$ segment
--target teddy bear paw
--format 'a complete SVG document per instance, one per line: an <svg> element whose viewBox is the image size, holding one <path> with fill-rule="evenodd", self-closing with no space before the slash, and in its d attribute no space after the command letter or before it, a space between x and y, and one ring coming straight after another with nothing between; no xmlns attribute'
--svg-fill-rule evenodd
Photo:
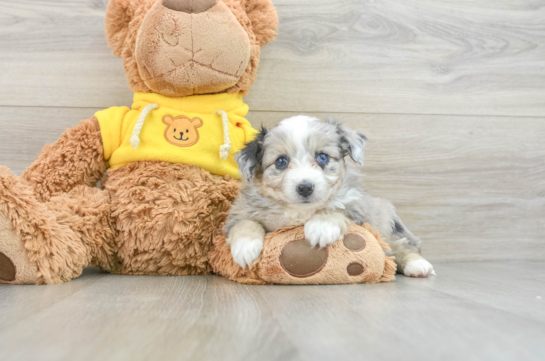
<svg viewBox="0 0 545 361"><path fill-rule="evenodd" d="M359 276L365 272L363 263L357 257L358 253L364 250L366 246L366 241L361 235L354 233L349 233L343 239L342 243L339 243L335 249L329 247L325 248L315 248L308 239L304 239L293 241L283 247L280 257L280 262L283 269L292 276L298 278L306 278L318 274L327 265L329 257L338 258L340 253L348 252L354 256L350 263L341 263L341 267L347 267L341 272L351 277Z"/></svg>
<svg viewBox="0 0 545 361"><path fill-rule="evenodd" d="M17 284L35 284L38 280L38 270L36 265L30 262L24 250L22 241L9 220L4 215L0 214L0 283Z"/></svg>

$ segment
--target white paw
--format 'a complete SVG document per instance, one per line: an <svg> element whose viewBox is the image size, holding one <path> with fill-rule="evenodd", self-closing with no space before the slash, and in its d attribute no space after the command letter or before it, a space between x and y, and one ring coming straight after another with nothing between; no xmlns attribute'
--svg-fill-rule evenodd
<svg viewBox="0 0 545 361"><path fill-rule="evenodd" d="M247 266L250 267L253 262L258 258L261 253L263 245L263 240L257 239L241 238L243 239L239 239L231 245L231 250L232 256L235 262L240 265L243 269Z"/></svg>
<svg viewBox="0 0 545 361"><path fill-rule="evenodd" d="M318 246L322 248L337 241L341 236L341 229L336 225L330 222L319 220L309 220L305 225L304 229L305 237L310 243L313 247Z"/></svg>
<svg viewBox="0 0 545 361"><path fill-rule="evenodd" d="M432 265L424 259L419 259L417 260L411 261L407 263L403 271L405 276L414 277L427 277L430 275L436 275Z"/></svg>

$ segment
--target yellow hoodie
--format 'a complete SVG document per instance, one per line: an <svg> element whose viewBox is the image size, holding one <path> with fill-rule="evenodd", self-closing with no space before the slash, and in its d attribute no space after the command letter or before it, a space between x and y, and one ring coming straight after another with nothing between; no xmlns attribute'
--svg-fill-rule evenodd
<svg viewBox="0 0 545 361"><path fill-rule="evenodd" d="M132 162L152 160L197 165L214 174L221 175L229 175L235 178L240 178L234 154L241 150L245 144L253 140L257 132L245 118L248 112L248 106L243 102L241 94L198 95L180 98L173 98L151 93L135 93L132 109L125 107L115 107L100 111L95 114L99 122L104 146L104 155L111 168L119 168Z"/></svg>

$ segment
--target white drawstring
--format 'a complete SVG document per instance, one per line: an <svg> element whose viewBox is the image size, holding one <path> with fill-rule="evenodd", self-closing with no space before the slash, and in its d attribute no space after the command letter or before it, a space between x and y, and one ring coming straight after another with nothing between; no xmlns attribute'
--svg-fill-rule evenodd
<svg viewBox="0 0 545 361"><path fill-rule="evenodd" d="M159 107L158 104L148 104L142 111L133 129L133 131L132 135L130 139L130 143L136 151L139 146L140 142L140 134L143 127L145 121L147 117L151 111L156 109Z"/></svg>
<svg viewBox="0 0 545 361"><path fill-rule="evenodd" d="M222 110L219 110L215 113L222 116L223 129L224 135L224 143L220 148L220 159L226 160L228 158L228 154L231 149L231 142L229 136L229 128L228 130L229 120L226 112Z"/></svg>

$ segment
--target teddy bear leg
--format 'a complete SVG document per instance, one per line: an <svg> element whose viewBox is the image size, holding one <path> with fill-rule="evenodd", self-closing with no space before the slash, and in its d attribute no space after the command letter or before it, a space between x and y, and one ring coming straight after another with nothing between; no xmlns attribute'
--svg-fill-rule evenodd
<svg viewBox="0 0 545 361"><path fill-rule="evenodd" d="M69 194L54 198L52 202L42 203L38 201L31 186L25 181L9 172L6 167L0 167L0 283L19 284L53 284L67 281L78 276L91 261L93 252L98 255L98 248L91 242L84 244L85 237L81 235L86 232L92 236L101 232L99 227L94 223L102 209L88 210L91 215L88 220L77 213L82 211L74 205L78 202L80 208L92 202L95 209L102 199L91 191L83 192L78 188ZM94 240L94 244L102 241ZM77 194L76 190L85 195Z"/></svg>
<svg viewBox="0 0 545 361"><path fill-rule="evenodd" d="M82 185L76 187L67 193L52 197L47 206L55 216L60 226L68 227L78 236L78 245L82 244L85 250L84 256L87 261L82 263L83 267L90 265L97 266L107 271L114 272L120 267L116 255L114 223L111 217L111 210L110 199L108 191Z"/></svg>
<svg viewBox="0 0 545 361"><path fill-rule="evenodd" d="M209 252L214 234L220 230L227 217L231 203L238 193L239 182L233 179L211 174L197 167L163 162L137 162L110 171L105 187L111 199L112 215L116 231L116 254L122 264L120 268L112 272L125 274L172 275L180 276L185 275L210 274Z"/></svg>

